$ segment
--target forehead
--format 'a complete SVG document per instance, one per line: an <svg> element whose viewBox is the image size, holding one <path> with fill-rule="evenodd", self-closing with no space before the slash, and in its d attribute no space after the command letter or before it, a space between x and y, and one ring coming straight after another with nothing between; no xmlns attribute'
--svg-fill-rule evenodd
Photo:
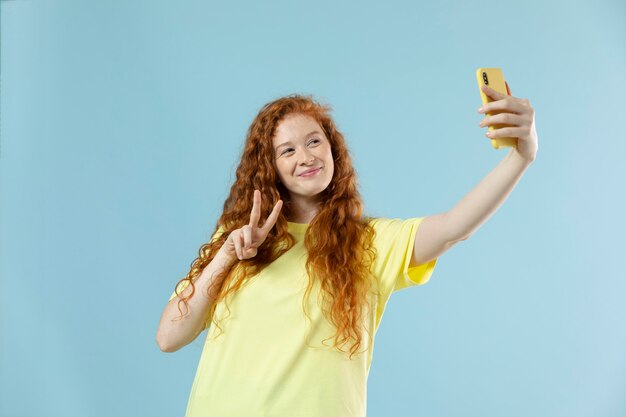
<svg viewBox="0 0 626 417"><path fill-rule="evenodd" d="M318 122L311 116L300 114L290 114L283 119L277 126L273 139L275 145L283 142L284 141L289 141L300 140L308 133L313 130L317 130L323 132Z"/></svg>

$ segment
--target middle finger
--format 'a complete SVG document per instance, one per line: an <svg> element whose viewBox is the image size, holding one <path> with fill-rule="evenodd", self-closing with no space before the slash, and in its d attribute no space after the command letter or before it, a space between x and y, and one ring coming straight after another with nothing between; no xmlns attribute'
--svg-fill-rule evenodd
<svg viewBox="0 0 626 417"><path fill-rule="evenodd" d="M237 256L239 260L243 259L243 255L241 234L239 231L239 233L235 233L235 236L233 236L233 242L235 247L235 251Z"/></svg>
<svg viewBox="0 0 626 417"><path fill-rule="evenodd" d="M513 113L519 114L523 114L526 110L524 106L519 102L515 99L511 97L506 97L506 98L490 102L482 106L482 111L480 112L485 114L499 110L506 110Z"/></svg>
<svg viewBox="0 0 626 417"><path fill-rule="evenodd" d="M260 191L255 189L253 195L253 206L251 212L249 225L254 227L258 227L258 225L260 217Z"/></svg>
<svg viewBox="0 0 626 417"><path fill-rule="evenodd" d="M250 249L252 241L251 232L251 226L244 226L242 230L243 231L244 241L244 250Z"/></svg>
<svg viewBox="0 0 626 417"><path fill-rule="evenodd" d="M523 116L515 114L509 113L501 113L496 115L490 116L486 116L479 124L480 127L489 126L496 124L505 124L515 126L520 126L524 120Z"/></svg>

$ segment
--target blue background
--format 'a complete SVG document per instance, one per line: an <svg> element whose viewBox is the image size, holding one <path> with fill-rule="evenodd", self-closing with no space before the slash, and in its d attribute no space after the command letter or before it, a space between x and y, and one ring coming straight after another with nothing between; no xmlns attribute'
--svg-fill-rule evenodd
<svg viewBox="0 0 626 417"><path fill-rule="evenodd" d="M368 385L368 416L626 416L625 201L624 109L626 62L626 3L617 1L557 2L409 2L297 2L103 1L1 1L1 330L0 415L5 416L183 416L205 334L174 354L161 352L155 342L157 324L170 294L210 235L232 183L247 128L262 105L284 94L304 93L333 106L336 121L351 150L367 210L381 216L403 218L424 216L449 210L501 161L509 149L494 150L478 125L480 100L474 72L479 67L501 67L515 97L528 98L536 112L539 154L506 202L474 235L442 256L428 285L403 290L393 295L378 333Z"/></svg>

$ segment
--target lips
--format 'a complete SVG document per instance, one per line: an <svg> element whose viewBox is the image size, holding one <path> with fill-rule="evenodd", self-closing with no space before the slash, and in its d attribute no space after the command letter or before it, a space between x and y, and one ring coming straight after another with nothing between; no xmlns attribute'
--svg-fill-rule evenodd
<svg viewBox="0 0 626 417"><path fill-rule="evenodd" d="M300 174L298 175L301 176L302 176L306 174L312 173L316 171L321 169L321 167L316 167L318 168L313 168L303 172Z"/></svg>

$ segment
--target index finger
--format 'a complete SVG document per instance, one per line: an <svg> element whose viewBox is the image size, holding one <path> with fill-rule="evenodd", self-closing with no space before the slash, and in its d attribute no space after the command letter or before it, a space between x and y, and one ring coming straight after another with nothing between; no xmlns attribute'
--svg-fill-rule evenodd
<svg viewBox="0 0 626 417"><path fill-rule="evenodd" d="M490 97L494 99L499 100L505 97L506 97L506 95L501 93L498 91L486 85L483 85L482 88L483 92Z"/></svg>
<svg viewBox="0 0 626 417"><path fill-rule="evenodd" d="M262 228L265 232L269 232L269 231L275 224L279 215L280 210L282 206L282 200L279 200L276 204L271 212Z"/></svg>

